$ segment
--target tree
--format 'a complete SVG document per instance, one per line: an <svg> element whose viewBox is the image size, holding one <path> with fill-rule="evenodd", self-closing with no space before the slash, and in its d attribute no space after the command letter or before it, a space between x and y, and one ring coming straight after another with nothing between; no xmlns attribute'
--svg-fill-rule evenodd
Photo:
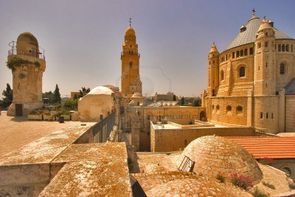
<svg viewBox="0 0 295 197"><path fill-rule="evenodd" d="M53 96L53 103L59 103L60 105L61 101L61 97L58 85L56 83L55 91L54 89Z"/></svg>
<svg viewBox="0 0 295 197"><path fill-rule="evenodd" d="M5 109L12 103L13 97L13 91L8 83L7 82L6 88L7 89L3 90L2 95L4 96L2 100L0 100L0 106L4 109Z"/></svg>
<svg viewBox="0 0 295 197"><path fill-rule="evenodd" d="M197 98L194 98L193 102L193 106L201 106L201 101L200 97L195 97Z"/></svg>
<svg viewBox="0 0 295 197"><path fill-rule="evenodd" d="M67 99L65 100L63 105L65 109L70 110L76 110L77 108L77 99Z"/></svg>
<svg viewBox="0 0 295 197"><path fill-rule="evenodd" d="M186 98L182 97L179 102L180 105L183 106L185 105L185 99Z"/></svg>
<svg viewBox="0 0 295 197"><path fill-rule="evenodd" d="M80 95L78 96L82 97L86 95L86 94L90 92L90 88L82 87L80 91L79 89Z"/></svg>

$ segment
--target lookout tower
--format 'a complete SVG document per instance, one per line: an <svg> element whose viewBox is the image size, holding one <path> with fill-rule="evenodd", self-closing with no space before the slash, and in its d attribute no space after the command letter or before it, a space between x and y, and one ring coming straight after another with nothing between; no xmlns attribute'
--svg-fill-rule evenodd
<svg viewBox="0 0 295 197"><path fill-rule="evenodd" d="M16 42L16 46L14 41L10 42L9 45L11 48L8 52L8 59L7 64L8 68L12 71L13 95L13 100L8 110L8 115L14 116L18 116L27 115L31 111L35 109L43 106L42 97L42 81L43 73L46 67L46 63L44 53L45 52L41 53L39 47L37 39L30 32L26 32L19 35Z"/></svg>

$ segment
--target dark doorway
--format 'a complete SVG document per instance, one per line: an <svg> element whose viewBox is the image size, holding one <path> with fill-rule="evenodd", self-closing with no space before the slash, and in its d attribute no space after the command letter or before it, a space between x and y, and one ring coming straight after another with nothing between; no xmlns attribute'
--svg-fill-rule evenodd
<svg viewBox="0 0 295 197"><path fill-rule="evenodd" d="M206 112L205 111L201 111L200 116L200 120L203 121L207 121L206 114Z"/></svg>
<svg viewBox="0 0 295 197"><path fill-rule="evenodd" d="M23 104L15 104L15 116L23 116Z"/></svg>

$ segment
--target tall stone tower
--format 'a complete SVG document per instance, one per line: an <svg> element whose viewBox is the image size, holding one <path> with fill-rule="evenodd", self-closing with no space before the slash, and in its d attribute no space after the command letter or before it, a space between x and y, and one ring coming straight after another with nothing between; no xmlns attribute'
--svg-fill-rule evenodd
<svg viewBox="0 0 295 197"><path fill-rule="evenodd" d="M263 19L256 35L255 47L254 70L254 95L261 96L271 95L275 95L276 83L276 78L275 65L276 61L275 46L275 32L272 26L272 22L266 19Z"/></svg>
<svg viewBox="0 0 295 197"><path fill-rule="evenodd" d="M213 43L210 50L208 57L208 95L211 96L216 96L218 90L219 82L219 53L215 43Z"/></svg>
<svg viewBox="0 0 295 197"><path fill-rule="evenodd" d="M8 57L7 66L12 70L13 90L13 100L8 110L8 115L17 116L27 115L31 111L35 109L43 106L42 97L42 82L43 72L45 71L46 65L44 54L40 53L37 39L29 32L26 32L19 35L17 39L16 47L12 41L11 47L13 47L9 50Z"/></svg>
<svg viewBox="0 0 295 197"><path fill-rule="evenodd" d="M139 60L140 56L138 52L138 46L136 42L136 36L135 31L131 26L131 21L125 33L125 35L122 47L121 60L122 64L121 73L121 89L123 96L130 98L134 93L138 93L142 94L142 83L140 79L139 70Z"/></svg>

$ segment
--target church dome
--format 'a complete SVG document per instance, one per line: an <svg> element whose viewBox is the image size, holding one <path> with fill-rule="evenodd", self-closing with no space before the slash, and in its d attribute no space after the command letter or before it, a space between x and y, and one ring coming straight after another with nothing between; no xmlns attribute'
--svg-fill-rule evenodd
<svg viewBox="0 0 295 197"><path fill-rule="evenodd" d="M213 41L213 43L210 49L210 53L218 53L218 50L215 43Z"/></svg>
<svg viewBox="0 0 295 197"><path fill-rule="evenodd" d="M135 92L132 96L131 98L135 99L136 98L142 98L142 94L139 92Z"/></svg>
<svg viewBox="0 0 295 197"><path fill-rule="evenodd" d="M260 18L254 15L252 15L252 16L248 21L246 24L241 27L239 32L226 49L226 50L246 44L253 43L254 43L256 39L256 34L263 20L263 19ZM275 28L273 28L275 32L275 38L278 39L292 39L291 37Z"/></svg>
<svg viewBox="0 0 295 197"><path fill-rule="evenodd" d="M195 172L198 174L202 174L204 173L208 176L215 177L220 174L228 178L234 174L237 174L245 176L250 177L254 183L258 183L262 178L262 173L256 161L251 154L247 152L244 148L237 144L233 142L222 137L214 136L204 136L197 139L193 141L187 146L179 157L176 162L179 167L185 156L189 158L195 162L193 170Z"/></svg>

